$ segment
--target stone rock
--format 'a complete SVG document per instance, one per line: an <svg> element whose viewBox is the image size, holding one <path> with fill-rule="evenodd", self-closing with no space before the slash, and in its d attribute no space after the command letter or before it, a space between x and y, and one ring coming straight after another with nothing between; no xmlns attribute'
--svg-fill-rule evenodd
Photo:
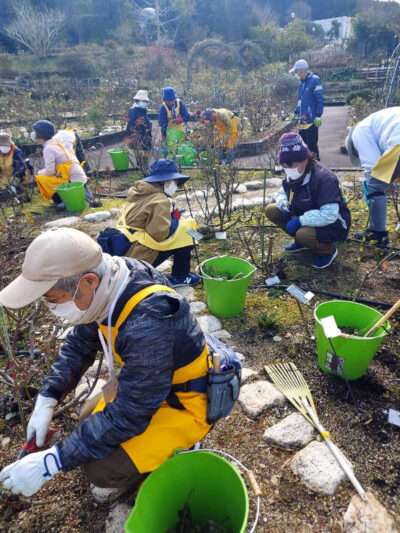
<svg viewBox="0 0 400 533"><path fill-rule="evenodd" d="M219 330L214 332L213 333L216 337L222 341L226 341L231 339L232 337L232 336L227 330L223 329Z"/></svg>
<svg viewBox="0 0 400 533"><path fill-rule="evenodd" d="M1 441L1 445L2 449L7 449L9 446L11 442L11 438L9 437L3 437Z"/></svg>
<svg viewBox="0 0 400 533"><path fill-rule="evenodd" d="M74 226L78 224L81 220L80 217L74 216L68 216L70 217L65 217L48 222L45 224L45 228L56 228Z"/></svg>
<svg viewBox="0 0 400 533"><path fill-rule="evenodd" d="M119 217L120 213L121 213L121 209L116 207L112 207L111 209L110 207L110 212L112 217Z"/></svg>
<svg viewBox="0 0 400 533"><path fill-rule="evenodd" d="M263 438L266 442L289 449L296 449L304 447L313 440L315 433L314 427L299 413L296 412L286 417L282 421L267 429L264 433Z"/></svg>
<svg viewBox="0 0 400 533"><path fill-rule="evenodd" d="M266 187L269 188L277 188L281 186L282 184L282 179L277 177L273 178L268 178L266 181Z"/></svg>
<svg viewBox="0 0 400 533"><path fill-rule="evenodd" d="M339 485L346 477L343 471L333 456L324 442L313 441L295 455L290 464L291 469L294 474L300 477L301 481L310 489L317 492L329 495L333 495Z"/></svg>
<svg viewBox="0 0 400 533"><path fill-rule="evenodd" d="M367 492L368 501L364 502L358 494L354 495L344 516L344 529L345 533L398 533L399 531L392 517L389 513L375 497L371 492Z"/></svg>
<svg viewBox="0 0 400 533"><path fill-rule="evenodd" d="M206 306L207 307L205 303L200 301L193 301L192 303L191 301L190 307L191 311L195 314L199 314L206 310Z"/></svg>
<svg viewBox="0 0 400 533"><path fill-rule="evenodd" d="M106 520L105 529L105 533L120 533L124 531L124 525L132 509L132 506L130 506L126 503L118 503L111 508L111 509Z"/></svg>
<svg viewBox="0 0 400 533"><path fill-rule="evenodd" d="M82 392L87 391L88 391L91 386L93 382L93 379L88 378L90 379L83 378L77 386L75 390L75 398L79 396ZM95 388L94 389L88 398L85 399L85 401L92 398L96 395L99 394L106 383L106 379L99 379L96 384Z"/></svg>
<svg viewBox="0 0 400 533"><path fill-rule="evenodd" d="M282 341L282 337L278 335L277 335L273 337L273 342L274 342L278 343Z"/></svg>
<svg viewBox="0 0 400 533"><path fill-rule="evenodd" d="M165 272L170 272L173 264L171 260L168 259L162 263L157 267L155 268L159 271L164 273Z"/></svg>
<svg viewBox="0 0 400 533"><path fill-rule="evenodd" d="M275 388L273 384L268 381L258 381L254 383L244 385L241 389L239 398L239 402L247 415L254 418L261 414L266 408L282 405L286 402L286 398Z"/></svg>
<svg viewBox="0 0 400 533"><path fill-rule="evenodd" d="M232 202L232 210L236 210L244 208L251 208L259 206L263 204L263 196L261 195L262 196L258 196L251 198L242 198L242 197ZM270 202L271 204L272 199L270 197L266 197L265 201L267 206Z"/></svg>
<svg viewBox="0 0 400 533"><path fill-rule="evenodd" d="M101 504L112 503L120 497L126 489L122 490L117 488L106 488L98 487L94 484L90 484L90 490L93 497L96 502Z"/></svg>
<svg viewBox="0 0 400 533"><path fill-rule="evenodd" d="M263 189L263 181L261 180L251 180L243 183L249 191L251 191Z"/></svg>
<svg viewBox="0 0 400 533"><path fill-rule="evenodd" d="M257 372L254 370L250 368L242 368L242 376L241 380L242 384L243 384L250 380L252 377L257 375Z"/></svg>
<svg viewBox="0 0 400 533"><path fill-rule="evenodd" d="M175 289L180 295L184 297L190 302L194 301L196 299L195 294L193 287L187 286L182 286L180 287L176 287Z"/></svg>
<svg viewBox="0 0 400 533"><path fill-rule="evenodd" d="M91 213L90 213L84 216L84 220L90 222L94 223L101 222L107 220L112 216L110 211L99 211Z"/></svg>
<svg viewBox="0 0 400 533"><path fill-rule="evenodd" d="M240 184L235 188L234 193L237 194L243 194L247 192L247 188L245 184Z"/></svg>
<svg viewBox="0 0 400 533"><path fill-rule="evenodd" d="M204 333L213 333L222 329L222 325L219 319L212 315L202 315L204 316L199 316L197 319L201 328L202 329Z"/></svg>

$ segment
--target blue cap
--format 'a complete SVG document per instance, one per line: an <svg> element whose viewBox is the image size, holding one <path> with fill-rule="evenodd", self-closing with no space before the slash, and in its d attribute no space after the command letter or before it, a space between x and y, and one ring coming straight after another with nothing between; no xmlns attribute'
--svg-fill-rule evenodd
<svg viewBox="0 0 400 533"><path fill-rule="evenodd" d="M171 100L171 101L176 99L176 94L175 90L171 87L165 87L164 89L163 87L162 96L163 100Z"/></svg>
<svg viewBox="0 0 400 533"><path fill-rule="evenodd" d="M55 134L55 129L54 124L47 120L39 120L33 124L33 129L39 137L45 140L48 140L52 138Z"/></svg>
<svg viewBox="0 0 400 533"><path fill-rule="evenodd" d="M152 164L150 168L150 175L146 177L143 181L151 183L163 182L173 180L180 180L184 183L191 177L179 173L175 162L171 160L167 159L160 159Z"/></svg>
<svg viewBox="0 0 400 533"><path fill-rule="evenodd" d="M214 110L215 109L209 108L208 108L202 112L201 117L202 118L206 120L211 121L213 116Z"/></svg>

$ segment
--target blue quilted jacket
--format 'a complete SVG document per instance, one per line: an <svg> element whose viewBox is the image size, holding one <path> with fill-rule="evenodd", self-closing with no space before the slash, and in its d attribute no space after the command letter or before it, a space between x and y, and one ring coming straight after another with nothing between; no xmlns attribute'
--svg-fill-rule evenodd
<svg viewBox="0 0 400 533"><path fill-rule="evenodd" d="M316 117L321 117L324 109L324 93L320 78L317 75L310 72L305 79L300 84L298 91L298 102L295 111L295 115L305 123L312 123Z"/></svg>

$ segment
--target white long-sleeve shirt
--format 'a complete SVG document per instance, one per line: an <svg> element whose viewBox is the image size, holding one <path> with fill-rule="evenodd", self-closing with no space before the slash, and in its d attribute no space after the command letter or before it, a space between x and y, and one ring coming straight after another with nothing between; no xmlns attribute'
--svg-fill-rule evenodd
<svg viewBox="0 0 400 533"><path fill-rule="evenodd" d="M44 168L38 171L38 175L43 175L52 176L56 175L56 165L71 161L72 163L70 171L70 182L81 182L85 184L87 181L87 177L74 153L66 147L59 144L52 139L45 142L43 149Z"/></svg>
<svg viewBox="0 0 400 533"><path fill-rule="evenodd" d="M400 107L393 107L384 109L371 114L355 126L352 133L352 140L355 147L358 152L362 168L366 173L370 173L372 169L383 154L395 146L400 144Z"/></svg>

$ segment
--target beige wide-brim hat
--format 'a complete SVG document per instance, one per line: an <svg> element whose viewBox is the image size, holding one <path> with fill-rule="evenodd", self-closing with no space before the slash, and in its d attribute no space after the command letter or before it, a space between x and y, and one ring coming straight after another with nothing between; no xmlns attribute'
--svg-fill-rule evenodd
<svg viewBox="0 0 400 533"><path fill-rule="evenodd" d="M138 90L138 91L134 97L134 100L150 102L150 101L147 90Z"/></svg>
<svg viewBox="0 0 400 533"><path fill-rule="evenodd" d="M0 146L10 146L12 143L11 137L9 133L5 131L0 131Z"/></svg>
<svg viewBox="0 0 400 533"><path fill-rule="evenodd" d="M44 232L35 239L27 249L22 267L22 274L0 292L0 304L11 309L18 309L30 304L40 298L56 284L58 280L72 276L90 272L100 264L103 258L101 247L90 237L86 234L73 228L59 228Z"/></svg>

